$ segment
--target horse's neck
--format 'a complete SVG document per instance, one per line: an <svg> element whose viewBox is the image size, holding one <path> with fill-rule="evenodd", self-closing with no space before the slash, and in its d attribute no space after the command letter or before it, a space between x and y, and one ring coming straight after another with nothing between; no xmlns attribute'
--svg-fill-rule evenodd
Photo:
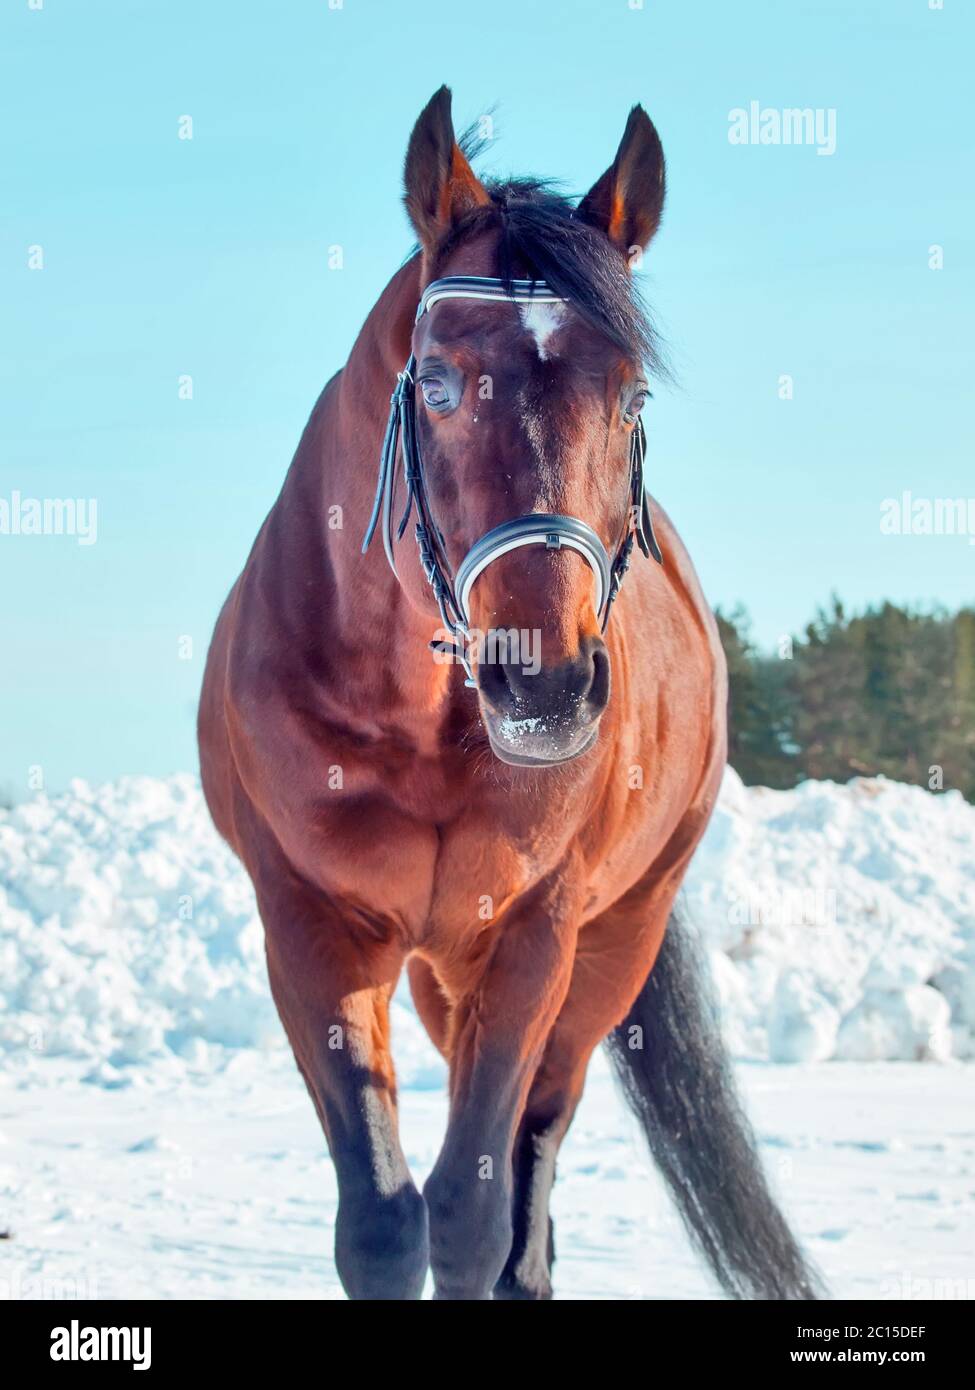
<svg viewBox="0 0 975 1390"><path fill-rule="evenodd" d="M422 614L412 605L389 568L379 535L364 556L360 547L375 493L380 455L396 373L407 360L420 283L418 259L396 273L365 322L343 372L323 392L306 429L281 496L269 521L268 548L271 565L282 568L281 601L296 604L295 619L306 640L321 644L321 669L334 697L355 706L367 695L374 706L378 690L395 691L397 720L428 720L432 711L444 705L450 684L448 668L436 665L426 648L437 625L433 610ZM402 570L419 566L414 546L402 545L397 558Z"/></svg>

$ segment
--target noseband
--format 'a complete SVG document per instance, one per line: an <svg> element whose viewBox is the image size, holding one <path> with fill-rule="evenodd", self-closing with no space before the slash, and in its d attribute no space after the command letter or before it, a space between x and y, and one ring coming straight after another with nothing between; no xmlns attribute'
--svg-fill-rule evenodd
<svg viewBox="0 0 975 1390"><path fill-rule="evenodd" d="M384 547L392 572L398 578L394 555L393 506L400 439L407 494L405 509L395 531L395 539L401 539L416 507L415 535L424 572L433 590L445 628L453 634L453 641L430 643L433 650L452 650L465 668L467 686L476 686L468 653L471 640L469 602L473 585L486 568L501 556L524 545L543 545L551 551L570 547L588 562L596 583L596 610L603 632L627 569L635 540L642 552L662 563L662 555L654 534L644 480L645 434L639 416L631 436L629 491L626 526L612 558L594 528L578 518L559 514L531 513L496 526L473 544L452 577L443 534L432 517L417 436L415 406L415 356L411 353L392 394L373 509L361 548L366 552L381 518ZM457 298L539 304L569 303L541 281L515 280L510 283L487 277L457 276L440 279L426 287L417 309L416 322L442 300Z"/></svg>

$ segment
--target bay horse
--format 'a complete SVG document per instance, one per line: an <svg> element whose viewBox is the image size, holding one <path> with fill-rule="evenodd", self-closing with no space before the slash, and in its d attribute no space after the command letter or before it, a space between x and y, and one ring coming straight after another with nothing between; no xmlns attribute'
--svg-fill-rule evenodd
<svg viewBox="0 0 975 1390"><path fill-rule="evenodd" d="M604 1040L688 1228L727 1294L739 1297L814 1298L816 1282L767 1188L685 930L671 919L678 887L714 806L726 758L726 673L715 624L675 527L644 491L642 414L655 357L653 334L632 284L632 265L660 224L665 184L661 140L644 110L633 108L614 162L577 206L536 180L480 181L453 130L449 89L441 88L418 117L405 158L405 202L419 245L382 291L346 362L316 403L281 491L220 614L207 661L198 722L203 786L215 824L248 869L264 925L270 989L330 1147L339 1186L334 1259L351 1298L418 1298L431 1269L436 1299L551 1298L554 1241L548 1209L559 1147L573 1119L593 1050ZM399 1143L388 1003L405 965L419 1017L449 1065L449 1117L442 1149L420 1195ZM379 528L384 545L361 546Z"/></svg>

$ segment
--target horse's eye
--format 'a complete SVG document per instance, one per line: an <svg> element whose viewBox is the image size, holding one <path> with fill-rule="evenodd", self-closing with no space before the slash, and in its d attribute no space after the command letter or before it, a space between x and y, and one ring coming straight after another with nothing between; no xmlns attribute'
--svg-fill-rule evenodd
<svg viewBox="0 0 975 1390"><path fill-rule="evenodd" d="M645 391L638 391L631 399L624 414L624 420L628 423L634 423L644 407L649 396L649 392Z"/></svg>
<svg viewBox="0 0 975 1390"><path fill-rule="evenodd" d="M423 379L420 383L421 388L426 405L433 409L441 409L449 403L450 397L446 385L440 378L432 377Z"/></svg>

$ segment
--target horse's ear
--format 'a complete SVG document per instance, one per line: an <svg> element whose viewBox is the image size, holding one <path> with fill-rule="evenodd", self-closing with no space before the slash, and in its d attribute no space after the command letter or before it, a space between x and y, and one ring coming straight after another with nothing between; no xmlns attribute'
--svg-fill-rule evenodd
<svg viewBox="0 0 975 1390"><path fill-rule="evenodd" d="M405 162L405 202L408 214L425 251L430 252L451 225L466 213L491 201L488 194L476 176L455 138L451 115L451 92L443 85L433 96L418 118L411 136Z"/></svg>
<svg viewBox="0 0 975 1390"><path fill-rule="evenodd" d="M599 228L626 256L647 246L658 228L663 209L665 193L665 163L661 141L654 125L641 106L637 105L631 110L623 137L613 163L579 204L577 215L579 219Z"/></svg>

